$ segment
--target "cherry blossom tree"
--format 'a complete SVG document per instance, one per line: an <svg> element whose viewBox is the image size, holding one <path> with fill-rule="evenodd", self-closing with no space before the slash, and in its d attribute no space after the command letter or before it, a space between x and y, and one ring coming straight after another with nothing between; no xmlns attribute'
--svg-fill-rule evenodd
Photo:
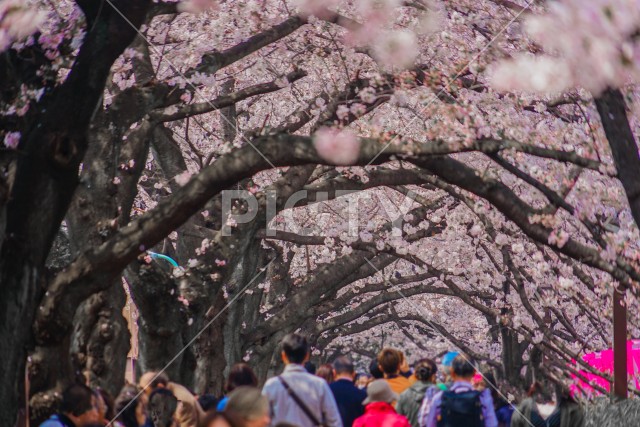
<svg viewBox="0 0 640 427"><path fill-rule="evenodd" d="M167 369L172 377L199 392L220 392L226 367L247 359L264 379L274 367L276 344L285 333L301 329L311 336L318 357L329 359L338 352L359 351L369 356L378 349L359 340L388 331L392 343L407 343L408 353L432 355L454 346L483 361L515 386L537 377L557 380L587 367L579 356L609 345L612 289L623 286L628 306L636 309L639 277L637 163L633 86L635 6L622 0L593 2L586 14L573 0L551 5L501 0L409 1L163 1L49 2L34 10L20 0L0 1L0 140L4 142L0 199L1 355L5 364L0 395L2 424L13 425L24 388L24 366L28 363L31 416L35 421L50 412L57 393L79 372L116 394L123 381L129 336L122 312L128 293L139 310L140 369ZM147 251L169 254L181 265L173 269L152 259ZM563 30L550 40L545 29L557 26ZM631 318L631 333L639 331L637 321ZM595 19L597 31L585 29Z"/></svg>

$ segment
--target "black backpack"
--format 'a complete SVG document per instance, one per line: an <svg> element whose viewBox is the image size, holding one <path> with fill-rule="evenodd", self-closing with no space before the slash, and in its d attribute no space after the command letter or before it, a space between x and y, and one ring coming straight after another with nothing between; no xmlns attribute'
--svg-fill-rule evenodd
<svg viewBox="0 0 640 427"><path fill-rule="evenodd" d="M443 391L440 409L440 415L437 422L438 427L485 427L480 398L480 391L471 390L458 393L454 391Z"/></svg>

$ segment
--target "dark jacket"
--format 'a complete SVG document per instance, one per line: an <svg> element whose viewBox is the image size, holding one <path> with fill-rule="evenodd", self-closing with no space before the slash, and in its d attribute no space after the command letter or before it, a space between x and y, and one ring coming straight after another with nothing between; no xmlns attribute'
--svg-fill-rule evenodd
<svg viewBox="0 0 640 427"><path fill-rule="evenodd" d="M406 416L412 427L419 427L419 413L426 391L431 387L435 387L435 384L417 381L399 395L400 397L396 405L396 409L397 413Z"/></svg>
<svg viewBox="0 0 640 427"><path fill-rule="evenodd" d="M550 427L585 427L585 416L583 411L579 404L571 402L562 404L554 411L547 420L547 425Z"/></svg>
<svg viewBox="0 0 640 427"><path fill-rule="evenodd" d="M367 396L366 391L357 388L352 381L345 379L340 379L328 385L330 388L335 398L344 427L351 427L355 419L363 415L364 413L364 407L362 403Z"/></svg>

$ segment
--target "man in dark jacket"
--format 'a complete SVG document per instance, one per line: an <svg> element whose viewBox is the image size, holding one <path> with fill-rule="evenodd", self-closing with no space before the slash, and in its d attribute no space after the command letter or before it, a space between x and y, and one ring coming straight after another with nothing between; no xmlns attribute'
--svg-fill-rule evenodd
<svg viewBox="0 0 640 427"><path fill-rule="evenodd" d="M355 373L355 369L353 364L349 358L342 356L335 360L333 365L334 371L335 381L330 384L330 388L335 398L344 427L351 427L355 419L364 414L364 407L362 403L367 396L367 392L356 387L354 383Z"/></svg>
<svg viewBox="0 0 640 427"><path fill-rule="evenodd" d="M50 418L40 425L40 427L80 427L98 422L98 415L96 397L92 390L84 384L73 384L63 391L60 413L51 416Z"/></svg>

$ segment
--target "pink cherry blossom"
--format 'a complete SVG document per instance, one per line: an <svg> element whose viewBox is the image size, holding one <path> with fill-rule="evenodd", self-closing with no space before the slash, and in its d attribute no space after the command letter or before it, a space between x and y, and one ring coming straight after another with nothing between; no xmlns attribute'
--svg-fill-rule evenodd
<svg viewBox="0 0 640 427"><path fill-rule="evenodd" d="M12 149L16 149L17 148L20 141L21 136L21 132L9 132L5 135L4 140L4 145L8 148Z"/></svg>
<svg viewBox="0 0 640 427"><path fill-rule="evenodd" d="M314 137L313 144L319 156L323 159L335 165L350 165L356 162L359 156L360 146L360 141L352 131L346 129L342 130L324 127L318 130Z"/></svg>
<svg viewBox="0 0 640 427"><path fill-rule="evenodd" d="M419 50L415 34L409 31L390 31L382 34L377 38L373 47L373 53L376 59L385 66L395 69L403 69L411 66L419 54Z"/></svg>
<svg viewBox="0 0 640 427"><path fill-rule="evenodd" d="M187 184L190 179L192 175L190 171L186 171L176 176L175 175L175 180L178 185L183 186Z"/></svg>
<svg viewBox="0 0 640 427"><path fill-rule="evenodd" d="M327 16L327 9L335 6L339 4L341 0L297 0L295 3L298 8L303 15L308 16L316 16L322 18Z"/></svg>
<svg viewBox="0 0 640 427"><path fill-rule="evenodd" d="M177 7L179 12L191 13L196 14L204 12L218 9L219 5L217 0L184 0L179 3Z"/></svg>

